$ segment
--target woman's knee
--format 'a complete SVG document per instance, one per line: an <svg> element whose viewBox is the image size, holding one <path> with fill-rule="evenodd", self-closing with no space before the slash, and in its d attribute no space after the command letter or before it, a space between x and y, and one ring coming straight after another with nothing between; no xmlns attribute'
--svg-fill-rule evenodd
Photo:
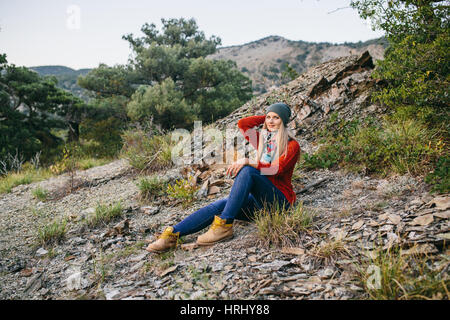
<svg viewBox="0 0 450 320"><path fill-rule="evenodd" d="M251 166L246 165L242 167L238 174L239 175L248 175L259 173L259 171L255 168Z"/></svg>

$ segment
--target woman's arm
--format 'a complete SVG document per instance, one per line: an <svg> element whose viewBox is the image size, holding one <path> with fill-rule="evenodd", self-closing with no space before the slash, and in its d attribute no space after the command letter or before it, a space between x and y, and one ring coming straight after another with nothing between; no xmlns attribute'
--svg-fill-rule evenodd
<svg viewBox="0 0 450 320"><path fill-rule="evenodd" d="M259 116L252 116L240 119L237 124L241 132L246 140L250 142L255 149L259 148L258 147L259 139L259 133L254 127L258 126L264 123L265 121L265 115L261 115Z"/></svg>
<svg viewBox="0 0 450 320"><path fill-rule="evenodd" d="M253 167L257 169L257 164L252 164L248 158L241 158L229 166L226 172L226 175L233 177L236 176L239 171L246 165L252 166Z"/></svg>
<svg viewBox="0 0 450 320"><path fill-rule="evenodd" d="M255 149L257 149L259 140L259 132L253 128L260 125L265 122L265 115L260 116L252 116L240 119L237 124L239 128L245 139L253 145ZM229 166L225 174L232 177L236 176L243 166L248 165L257 168L258 164L252 162L247 158L243 158L236 161Z"/></svg>

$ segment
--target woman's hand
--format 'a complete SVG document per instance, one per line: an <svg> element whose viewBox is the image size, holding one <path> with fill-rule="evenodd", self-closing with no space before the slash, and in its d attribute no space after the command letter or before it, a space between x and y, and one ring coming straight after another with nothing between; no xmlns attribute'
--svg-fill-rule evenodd
<svg viewBox="0 0 450 320"><path fill-rule="evenodd" d="M243 158L236 161L228 167L227 172L226 170L226 175L231 177L235 177L239 172L242 168L244 166L249 164L249 159L247 158Z"/></svg>

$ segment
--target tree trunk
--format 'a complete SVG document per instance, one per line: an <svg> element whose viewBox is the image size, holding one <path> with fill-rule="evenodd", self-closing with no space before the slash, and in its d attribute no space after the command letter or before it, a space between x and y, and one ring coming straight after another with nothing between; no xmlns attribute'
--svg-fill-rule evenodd
<svg viewBox="0 0 450 320"><path fill-rule="evenodd" d="M69 122L69 126L68 141L71 142L78 142L80 133L79 132L79 123L75 122Z"/></svg>

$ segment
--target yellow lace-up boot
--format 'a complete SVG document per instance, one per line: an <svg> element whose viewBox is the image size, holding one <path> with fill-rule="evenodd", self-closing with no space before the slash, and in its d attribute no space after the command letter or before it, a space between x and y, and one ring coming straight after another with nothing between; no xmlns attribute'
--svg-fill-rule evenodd
<svg viewBox="0 0 450 320"><path fill-rule="evenodd" d="M232 228L233 224L226 224L226 219L222 219L218 216L215 216L213 223L208 231L202 235L197 238L197 245L211 245L216 243L233 237L233 230Z"/></svg>
<svg viewBox="0 0 450 320"><path fill-rule="evenodd" d="M179 237L179 232L175 233L173 233L173 227L167 227L163 232L158 238L157 240L148 245L146 249L147 251L152 252L163 252L175 247L176 247Z"/></svg>

